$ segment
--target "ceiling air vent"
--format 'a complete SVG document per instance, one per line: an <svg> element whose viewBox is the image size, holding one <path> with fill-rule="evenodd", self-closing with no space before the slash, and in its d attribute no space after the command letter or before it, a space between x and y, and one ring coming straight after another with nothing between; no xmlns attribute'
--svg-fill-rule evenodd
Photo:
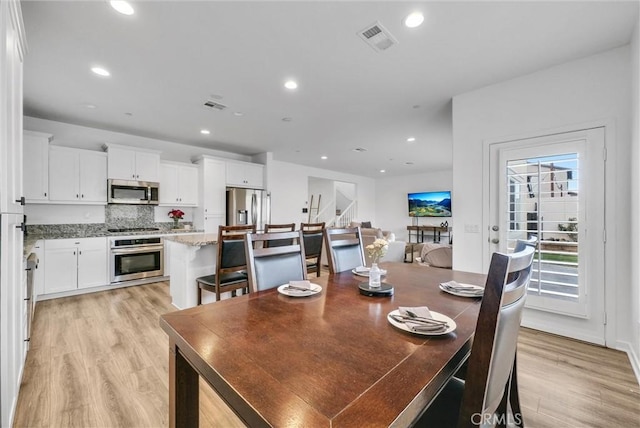
<svg viewBox="0 0 640 428"><path fill-rule="evenodd" d="M385 27L384 28L380 22L375 22L375 23L360 31L356 34L361 38L377 52L381 52L398 43L398 42Z"/></svg>
<svg viewBox="0 0 640 428"><path fill-rule="evenodd" d="M366 152L367 150L367 149L360 147L356 147L358 148L354 148L353 151L358 152Z"/></svg>
<svg viewBox="0 0 640 428"><path fill-rule="evenodd" d="M214 109L221 110L221 111L227 108L227 106L220 103L213 101L209 100L204 103L205 108L206 107L212 108Z"/></svg>

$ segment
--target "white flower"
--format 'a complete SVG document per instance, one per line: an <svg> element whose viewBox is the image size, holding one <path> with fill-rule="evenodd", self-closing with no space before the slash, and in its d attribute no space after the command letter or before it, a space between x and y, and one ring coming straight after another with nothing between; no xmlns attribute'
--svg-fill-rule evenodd
<svg viewBox="0 0 640 428"><path fill-rule="evenodd" d="M373 262L376 263L380 258L386 254L388 247L388 241L381 238L377 238L373 243L366 246L366 249Z"/></svg>

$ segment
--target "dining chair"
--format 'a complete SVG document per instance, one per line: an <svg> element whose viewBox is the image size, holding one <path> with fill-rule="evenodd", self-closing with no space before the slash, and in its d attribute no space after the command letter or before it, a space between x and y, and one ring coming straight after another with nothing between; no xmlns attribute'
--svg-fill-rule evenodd
<svg viewBox="0 0 640 428"><path fill-rule="evenodd" d="M295 230L295 223L289 223L285 224L265 224L264 232L267 233L286 232L290 232ZM274 240L268 241L263 242L263 245L274 246L285 246L293 244L291 240L283 239L278 240Z"/></svg>
<svg viewBox="0 0 640 428"><path fill-rule="evenodd" d="M325 228L324 232L325 246L327 250L327 257L330 273L334 274L353 269L357 267L365 265L365 258L360 227L346 228L339 229L335 228Z"/></svg>
<svg viewBox="0 0 640 428"><path fill-rule="evenodd" d="M315 272L317 277L319 277L321 273L321 262L323 242L323 232L325 228L325 222L315 223L303 223L300 224L300 229L303 234L303 242L306 259L307 272L311 273Z"/></svg>
<svg viewBox="0 0 640 428"><path fill-rule="evenodd" d="M258 233L247 234L245 238L245 247L247 262L249 289L250 293L273 288L293 280L307 280L307 274L304 247L302 243L303 236L301 230L292 232ZM279 241L286 239L292 244L274 246L270 244L274 241Z"/></svg>
<svg viewBox="0 0 640 428"><path fill-rule="evenodd" d="M508 416L507 405L510 401L509 396L516 389L514 363L519 329L533 262L534 248L527 245L522 251L510 254L494 253L491 260L477 322L465 381L453 376L439 394L415 423L414 427L471 427L494 423L498 426L505 426ZM512 422L519 426L523 426L522 414L519 408L512 410Z"/></svg>
<svg viewBox="0 0 640 428"><path fill-rule="evenodd" d="M219 226L217 248L216 273L196 278L196 282L198 286L197 303L199 306L202 301L202 290L208 291L216 294L216 301L219 301L221 293L231 291L234 298L236 294L236 290L241 289L248 292L248 282L247 267L244 244L244 236L248 233L255 233L256 229L255 225L243 225L239 226Z"/></svg>

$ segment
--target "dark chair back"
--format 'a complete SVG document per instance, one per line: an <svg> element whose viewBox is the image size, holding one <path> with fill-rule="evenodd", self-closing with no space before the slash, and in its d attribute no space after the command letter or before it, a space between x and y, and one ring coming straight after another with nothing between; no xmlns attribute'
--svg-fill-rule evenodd
<svg viewBox="0 0 640 428"><path fill-rule="evenodd" d="M264 232L267 233L286 232L290 232L295 230L295 223L289 223L287 224L265 224L265 228ZM293 244L291 240L284 239L275 240L267 241L263 242L263 245L272 246L270 247L279 246L285 246Z"/></svg>
<svg viewBox="0 0 640 428"><path fill-rule="evenodd" d="M250 292L260 291L276 287L283 284L287 284L293 280L307 280L307 274L304 248L302 244L302 231L284 232L253 234L246 235L245 244ZM279 241L283 239L289 240L293 244L276 246L270 245L272 241Z"/></svg>
<svg viewBox="0 0 640 428"><path fill-rule="evenodd" d="M306 258L307 272L311 273L315 272L317 277L319 277L321 272L321 262L323 242L323 233L325 226L325 222L319 223L300 223L300 229L303 234L303 241Z"/></svg>
<svg viewBox="0 0 640 428"><path fill-rule="evenodd" d="M327 250L327 257L330 273L338 273L353 269L359 266L365 265L365 259L360 227L353 228L333 229L328 228L324 230L325 246Z"/></svg>

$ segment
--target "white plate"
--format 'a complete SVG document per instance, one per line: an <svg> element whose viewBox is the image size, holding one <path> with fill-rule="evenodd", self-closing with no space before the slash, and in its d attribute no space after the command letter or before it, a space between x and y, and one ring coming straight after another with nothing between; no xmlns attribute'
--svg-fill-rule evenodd
<svg viewBox="0 0 640 428"><path fill-rule="evenodd" d="M354 267L354 269L352 269L352 273L356 275L365 277L369 277L369 272L370 268L368 267L367 266L366 270L361 271L357 271ZM380 269L381 275L382 276L386 275L387 271L384 269Z"/></svg>
<svg viewBox="0 0 640 428"><path fill-rule="evenodd" d="M457 326L454 320L440 313L434 311L430 311L432 318L439 321L444 321L448 323L448 328L444 330L438 331L414 331L404 323L399 322L392 318L392 315L400 315L398 308L388 314L387 318L390 323L395 327L407 332L419 335L430 336L435 336L444 335L454 331Z"/></svg>
<svg viewBox="0 0 640 428"><path fill-rule="evenodd" d="M461 297L482 297L484 292L484 288L476 285L462 283L458 283L462 286L468 287L472 287L474 290L478 290L482 292L482 294L477 294L472 291L457 291L448 289L440 284L439 288L443 291L450 294Z"/></svg>
<svg viewBox="0 0 640 428"><path fill-rule="evenodd" d="M284 295L295 297L304 297L314 295L322 291L322 287L320 285L311 283L309 290L302 290L288 289L289 284L284 284L278 287L278 292Z"/></svg>

